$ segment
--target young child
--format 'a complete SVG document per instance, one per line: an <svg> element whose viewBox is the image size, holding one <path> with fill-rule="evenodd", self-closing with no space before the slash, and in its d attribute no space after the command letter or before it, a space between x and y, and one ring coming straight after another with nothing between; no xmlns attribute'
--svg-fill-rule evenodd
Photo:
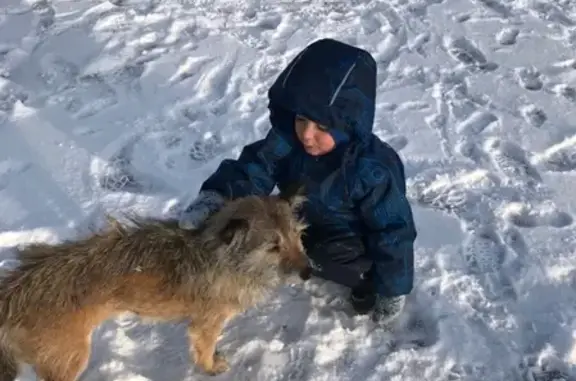
<svg viewBox="0 0 576 381"><path fill-rule="evenodd" d="M180 223L183 228L193 228L218 209L224 198L235 198L251 194L269 195L275 186L282 190L295 185L304 185L307 200L301 212L309 225L304 238L304 243L313 268L312 274L351 288L351 304L358 314L370 313L374 321L386 325L401 314L405 297L413 288L413 246L416 234L411 208L405 196L405 178L403 164L395 151L372 133L375 107L377 69L373 57L366 51L332 39L320 39L309 45L294 58L279 76L268 91L271 128L265 138L245 146L237 160L226 159L202 185L198 195L182 214Z"/></svg>

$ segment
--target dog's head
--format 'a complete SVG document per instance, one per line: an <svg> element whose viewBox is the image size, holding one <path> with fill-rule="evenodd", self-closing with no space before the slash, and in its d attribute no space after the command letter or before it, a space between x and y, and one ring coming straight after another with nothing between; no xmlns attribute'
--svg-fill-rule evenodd
<svg viewBox="0 0 576 381"><path fill-rule="evenodd" d="M211 218L208 229L215 233L219 241L226 246L225 255L230 255L230 260L238 264L240 269L249 270L262 270L275 269L284 281L293 281L293 275L300 273L308 268L308 261L302 241L302 235L307 226L297 213L305 200L301 188L292 192L269 196L251 196L240 198L230 202Z"/></svg>

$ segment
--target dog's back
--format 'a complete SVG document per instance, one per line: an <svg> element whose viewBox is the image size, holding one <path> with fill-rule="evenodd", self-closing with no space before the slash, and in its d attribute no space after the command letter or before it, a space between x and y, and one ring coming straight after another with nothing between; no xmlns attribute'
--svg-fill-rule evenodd
<svg viewBox="0 0 576 381"><path fill-rule="evenodd" d="M173 221L135 220L128 227L113 222L103 231L81 240L54 245L35 244L23 249L20 254L21 264L5 276L0 285L0 329L6 336L0 351L0 373L4 367L8 376L0 376L0 381L11 380L10 366L14 364L7 355L18 355L20 361L36 363L41 374L50 380L67 380L85 364L89 332L99 323L113 314L129 310L148 317L167 319L193 318L200 321L210 315L221 314L225 319L257 302L263 295L307 266L300 235L305 226L295 218L295 209L299 203L297 198L284 200L276 196L248 197L229 202L196 231L181 230ZM205 359L200 361L207 370L212 365ZM57 335L67 332L66 341ZM70 340L71 335L79 340Z"/></svg>
<svg viewBox="0 0 576 381"><path fill-rule="evenodd" d="M138 271L146 266L164 267L177 250L186 243L183 232L176 230L168 223L160 221L140 221L132 227L122 226L112 219L110 224L102 231L80 240L64 242L58 245L34 244L24 248L19 253L20 265L6 274L2 279L0 291L0 302L4 307L0 312L0 323L23 324L37 318L36 314L32 313L34 309L56 318L60 315L91 301L89 297L96 292L103 293L102 286L116 277ZM192 241L198 233L189 233L188 241ZM164 250L166 255L157 255Z"/></svg>

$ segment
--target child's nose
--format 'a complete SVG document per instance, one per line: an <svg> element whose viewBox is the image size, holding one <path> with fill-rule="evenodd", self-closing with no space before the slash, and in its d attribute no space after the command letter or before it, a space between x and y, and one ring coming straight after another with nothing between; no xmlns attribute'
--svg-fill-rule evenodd
<svg viewBox="0 0 576 381"><path fill-rule="evenodd" d="M316 127L314 123L312 122L307 122L305 127L303 135L304 139L308 140L312 140L314 137L316 131Z"/></svg>

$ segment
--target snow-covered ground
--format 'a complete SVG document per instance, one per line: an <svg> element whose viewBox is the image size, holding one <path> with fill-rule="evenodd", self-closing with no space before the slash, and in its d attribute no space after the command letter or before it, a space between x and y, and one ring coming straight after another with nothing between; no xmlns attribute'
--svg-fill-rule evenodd
<svg viewBox="0 0 576 381"><path fill-rule="evenodd" d="M345 291L333 285L314 280L303 289L282 288L276 298L230 322L219 345L232 364L231 372L211 379L243 381L268 380L544 381L576 379L576 226L572 216L576 210L576 6L575 0L117 0L0 0L0 250L4 266L10 266L12 246L35 241L54 242L77 235L107 212L130 211L163 217L177 212L180 201L196 193L201 182L223 158L237 155L244 144L263 136L267 129L266 91L283 66L309 42L328 35L371 50L379 63L378 106L375 131L399 150L406 164L410 197L418 226L416 284L403 320L391 335L372 329L366 317L350 318L343 304ZM129 316L107 322L94 333L94 351L84 380L209 380L188 363L184 325L147 325ZM19 380L34 379L31 372Z"/></svg>

